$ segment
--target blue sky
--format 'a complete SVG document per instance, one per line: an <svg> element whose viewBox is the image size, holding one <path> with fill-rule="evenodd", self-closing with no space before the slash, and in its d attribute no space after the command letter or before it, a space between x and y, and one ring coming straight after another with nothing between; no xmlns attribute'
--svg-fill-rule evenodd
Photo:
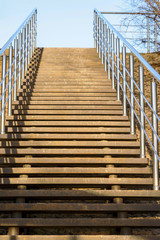
<svg viewBox="0 0 160 240"><path fill-rule="evenodd" d="M93 41L92 34L93 28L92 24L93 20L93 9L96 8L101 11L121 11L125 10L124 0L13 0L0 0L1 11L0 18L0 47L2 47L9 37L14 33L21 23L35 7L38 9L38 46L41 47L93 47ZM116 16L109 16L110 22L115 23L116 21Z"/></svg>

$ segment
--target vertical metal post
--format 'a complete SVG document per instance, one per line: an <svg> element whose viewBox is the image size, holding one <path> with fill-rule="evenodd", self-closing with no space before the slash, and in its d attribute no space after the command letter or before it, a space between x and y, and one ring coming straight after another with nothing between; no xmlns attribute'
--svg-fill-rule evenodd
<svg viewBox="0 0 160 240"><path fill-rule="evenodd" d="M22 34L20 31L19 36L19 60L18 69L19 73L18 82L18 89L22 88L21 87L21 65L22 59L21 61L22 53L21 55L22 51L22 48L21 50L22 44Z"/></svg>
<svg viewBox="0 0 160 240"><path fill-rule="evenodd" d="M135 134L135 121L134 116L135 118L134 113L134 102L135 104L134 99L134 80L133 82L134 76L134 57L131 53L130 58L130 76L131 74L130 83L130 90L131 88L130 99L131 104L130 115L131 127L130 132L131 134Z"/></svg>
<svg viewBox="0 0 160 240"><path fill-rule="evenodd" d="M147 15L147 51L149 54L150 50L150 36L149 23L149 18Z"/></svg>
<svg viewBox="0 0 160 240"><path fill-rule="evenodd" d="M145 119L144 114L143 112L145 111L144 106L144 97L143 99L144 91L144 70L142 64L141 64L139 68L139 78L140 92L141 90L140 95L140 107L141 105L140 114L140 119L141 123L140 130L140 135L141 151L141 158L145 158L145 135L144 131L145 127Z"/></svg>
<svg viewBox="0 0 160 240"><path fill-rule="evenodd" d="M26 34L25 33L26 31L25 26L22 31L22 46L23 44L22 51L22 56L23 54L22 59L22 79L24 79L25 73L25 38Z"/></svg>
<svg viewBox="0 0 160 240"><path fill-rule="evenodd" d="M18 46L18 42L17 38L15 38L14 43L14 60L15 58L14 67L14 93L13 100L16 101L17 99L17 56L18 58L17 54Z"/></svg>
<svg viewBox="0 0 160 240"><path fill-rule="evenodd" d="M97 54L99 50L99 18L97 14Z"/></svg>
<svg viewBox="0 0 160 240"><path fill-rule="evenodd" d="M6 71L7 57L5 53L4 54L2 60L2 83L1 92L2 96L1 103L1 134L4 134L5 132L5 95L6 95L4 91L5 91L6 83L6 76L5 78Z"/></svg>
<svg viewBox="0 0 160 240"><path fill-rule="evenodd" d="M101 39L102 41L101 36L101 19L99 17L99 58L101 58Z"/></svg>
<svg viewBox="0 0 160 240"><path fill-rule="evenodd" d="M117 36L116 43L116 50L117 58L116 56L117 66L117 100L120 101L120 81L119 83L120 79L120 69L119 71L120 65L120 60L119 62L120 54L120 40Z"/></svg>
<svg viewBox="0 0 160 240"><path fill-rule="evenodd" d="M36 48L37 44L37 9L35 12L35 37L34 48Z"/></svg>
<svg viewBox="0 0 160 240"><path fill-rule="evenodd" d="M26 24L26 34L25 38L26 42L25 47L25 71L27 71L28 65L28 24Z"/></svg>
<svg viewBox="0 0 160 240"><path fill-rule="evenodd" d="M94 47L95 49L97 45L96 40L96 23L97 25L96 20L96 12L94 10Z"/></svg>
<svg viewBox="0 0 160 240"><path fill-rule="evenodd" d="M108 35L107 39L108 41L108 45L107 43L108 47L108 79L112 78L111 77L111 73L110 60L110 29L108 26L108 32L107 30Z"/></svg>
<svg viewBox="0 0 160 240"><path fill-rule="evenodd" d="M155 19L155 52L157 52L157 23Z"/></svg>
<svg viewBox="0 0 160 240"><path fill-rule="evenodd" d="M30 22L29 20L28 27L28 55L27 62L29 66L30 58Z"/></svg>
<svg viewBox="0 0 160 240"><path fill-rule="evenodd" d="M114 77L115 72L115 68L114 59L115 61L114 56L115 45L114 40L114 33L112 32L111 36L112 42L111 47L112 45L112 89L115 89L115 75Z"/></svg>
<svg viewBox="0 0 160 240"><path fill-rule="evenodd" d="M153 113L152 111L152 123L155 133L152 130L152 139L155 152L153 152L153 189L155 190L159 190L159 162L156 153L158 154L158 141L157 137L158 133L158 127L157 118L154 112L157 113L157 90L156 81L155 83L153 79L153 82L151 84L151 95L152 107L154 111Z"/></svg>
<svg viewBox="0 0 160 240"><path fill-rule="evenodd" d="M32 19L33 17L33 41L32 48L32 52L34 52L34 48L35 40L35 15L34 13Z"/></svg>
<svg viewBox="0 0 160 240"><path fill-rule="evenodd" d="M33 16L31 19L31 59L33 55Z"/></svg>
<svg viewBox="0 0 160 240"><path fill-rule="evenodd" d="M108 25L104 24L104 53L105 57L104 55L105 65L105 71L107 71L107 61L106 56L107 52L106 48L107 46L106 42L107 32L107 26Z"/></svg>
<svg viewBox="0 0 160 240"><path fill-rule="evenodd" d="M106 65L106 70L108 70L108 61L109 61L108 57L109 57L108 53L109 49L108 40L108 30L109 28L107 24L106 26L106 63L107 67Z"/></svg>
<svg viewBox="0 0 160 240"><path fill-rule="evenodd" d="M101 46L101 61L103 65L104 61L104 23L102 18L101 23L101 29L102 35L101 33L102 38L102 42L100 43L102 43Z"/></svg>
<svg viewBox="0 0 160 240"><path fill-rule="evenodd" d="M8 83L9 81L8 94L8 116L11 116L12 114L12 68L11 64L12 66L13 51L12 42L9 47L9 76Z"/></svg>
<svg viewBox="0 0 160 240"><path fill-rule="evenodd" d="M123 70L123 115L126 116L127 116L127 101L126 96L127 92L126 85L126 48L124 45L122 48L122 54Z"/></svg>
<svg viewBox="0 0 160 240"><path fill-rule="evenodd" d="M96 27L96 46L95 46L97 50L98 42L98 28L97 25L98 27L97 23L98 24L97 20L98 18L96 13L95 17Z"/></svg>
<svg viewBox="0 0 160 240"><path fill-rule="evenodd" d="M30 39L29 50L29 62L30 64L31 54L31 49L32 39L32 35L31 28L32 30L31 23L31 19L29 22L29 28L30 34L29 41Z"/></svg>

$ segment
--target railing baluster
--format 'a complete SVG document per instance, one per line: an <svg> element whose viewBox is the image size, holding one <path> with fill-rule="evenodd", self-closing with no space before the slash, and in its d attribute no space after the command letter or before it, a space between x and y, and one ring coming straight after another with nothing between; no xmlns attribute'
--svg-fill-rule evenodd
<svg viewBox="0 0 160 240"><path fill-rule="evenodd" d="M108 44L108 79L112 78L111 77L111 73L110 60L110 45L109 47L110 43L110 28L107 29L107 34L108 38L107 36Z"/></svg>
<svg viewBox="0 0 160 240"><path fill-rule="evenodd" d="M98 22L97 21L98 17L96 13L95 14L96 29L96 46L95 46L97 50L98 42L98 25L97 27Z"/></svg>
<svg viewBox="0 0 160 240"><path fill-rule="evenodd" d="M18 46L18 42L17 38L15 38L14 43L14 60L15 58L14 67L14 98L13 98L15 102L17 99L17 54Z"/></svg>
<svg viewBox="0 0 160 240"><path fill-rule="evenodd" d="M32 38L31 45L31 59L33 55L33 16L31 19L31 40Z"/></svg>
<svg viewBox="0 0 160 240"><path fill-rule="evenodd" d="M127 116L127 105L126 96L127 92L126 85L126 48L124 45L122 48L122 54L123 70L123 115L126 116Z"/></svg>
<svg viewBox="0 0 160 240"><path fill-rule="evenodd" d="M108 28L109 30L108 25L106 25L106 69L108 73L108 58L109 60L108 52L109 48L108 41ZM107 58L107 56L108 56L108 57Z"/></svg>
<svg viewBox="0 0 160 240"><path fill-rule="evenodd" d="M5 78L6 73L7 57L5 53L4 54L2 60L2 81L1 92L2 96L1 103L1 134L4 134L5 132L5 95L6 95L4 91L5 91L6 83L6 76Z"/></svg>
<svg viewBox="0 0 160 240"><path fill-rule="evenodd" d="M111 43L112 49L112 51L111 49L112 55L112 89L115 89L115 78L114 73L115 75L115 71L114 67L115 69L114 59L115 61L114 56L115 45L114 42L114 34L112 31L111 38L112 42L111 40L112 44Z"/></svg>
<svg viewBox="0 0 160 240"><path fill-rule="evenodd" d="M28 56L27 61L27 65L29 65L30 59L30 49L29 51L30 47L30 23L26 24L28 25L28 52L27 50Z"/></svg>
<svg viewBox="0 0 160 240"><path fill-rule="evenodd" d="M99 17L99 58L101 58L101 19Z"/></svg>
<svg viewBox="0 0 160 240"><path fill-rule="evenodd" d="M130 83L130 90L131 88L130 97L131 106L133 106L130 109L130 115L131 127L130 132L131 134L135 134L135 126L134 111L134 81L133 83L134 75L134 57L131 53L130 58L130 76L131 74Z"/></svg>
<svg viewBox="0 0 160 240"><path fill-rule="evenodd" d="M96 12L94 10L94 45L95 49L97 45L96 38L96 33L97 29L96 24L96 18L97 20L96 16Z"/></svg>
<svg viewBox="0 0 160 240"><path fill-rule="evenodd" d="M26 24L26 30L25 34L26 32L25 39L26 43L25 44L25 71L27 71L28 65L28 59L27 61L28 55L27 57L28 51L28 45L27 47L28 43L28 37L27 39L28 31L28 24Z"/></svg>
<svg viewBox="0 0 160 240"><path fill-rule="evenodd" d="M107 31L107 26L104 22L104 53L105 57L104 55L105 65L105 71L107 71L107 60L106 56L107 52L106 48L107 44L106 45Z"/></svg>
<svg viewBox="0 0 160 240"><path fill-rule="evenodd" d="M10 44L9 49L9 77L8 82L9 80L8 95L8 116L11 116L12 114L12 63L13 53L13 49L12 44Z"/></svg>
<svg viewBox="0 0 160 240"><path fill-rule="evenodd" d="M37 36L36 38L37 34L37 9L35 12L35 36L34 47L34 51L37 45Z"/></svg>
<svg viewBox="0 0 160 240"><path fill-rule="evenodd" d="M101 23L101 27L102 37L101 52L101 61L103 65L104 62L104 24L102 19Z"/></svg>
<svg viewBox="0 0 160 240"><path fill-rule="evenodd" d="M144 113L142 112L146 111L144 109L144 96L143 98L144 92L144 70L142 65L140 65L139 70L139 76L140 92L141 90L140 95L140 107L141 105L140 114L141 125L140 128L140 135L141 151L141 158L145 158L145 135L144 131L145 127L145 120Z"/></svg>
<svg viewBox="0 0 160 240"><path fill-rule="evenodd" d="M33 16L33 39L32 50L32 54L34 51L34 42L35 28L35 13Z"/></svg>
<svg viewBox="0 0 160 240"><path fill-rule="evenodd" d="M158 133L158 127L157 118L154 112L157 113L157 86L155 81L153 79L153 82L151 84L151 95L152 107L154 111L153 113L152 111L152 122L155 133L152 130L152 140L155 151L154 153L153 151L153 189L155 190L159 190L159 162L156 153L158 154L158 141L157 137Z"/></svg>
<svg viewBox="0 0 160 240"><path fill-rule="evenodd" d="M21 87L21 71L22 71L21 67L22 59L21 61L22 53L22 48L21 50L22 44L22 34L20 30L19 37L19 62L18 69L19 73L18 82L18 89L22 88Z"/></svg>
<svg viewBox="0 0 160 240"><path fill-rule="evenodd" d="M30 48L29 53L29 62L30 62L32 55L32 49L31 51L32 47L31 48L32 44L32 31L31 33L32 28L31 19L29 22L30 28L29 26L30 30L30 38L29 36L30 41L29 48Z"/></svg>
<svg viewBox="0 0 160 240"><path fill-rule="evenodd" d="M117 62L117 100L120 101L120 83L119 85L120 77L120 60L119 62L120 54L120 40L117 36L116 43L116 48L117 60L116 58Z"/></svg>
<svg viewBox="0 0 160 240"><path fill-rule="evenodd" d="M22 79L24 79L25 73L25 26L22 31L22 47L23 45L22 50L22 56L23 54L22 61Z"/></svg>

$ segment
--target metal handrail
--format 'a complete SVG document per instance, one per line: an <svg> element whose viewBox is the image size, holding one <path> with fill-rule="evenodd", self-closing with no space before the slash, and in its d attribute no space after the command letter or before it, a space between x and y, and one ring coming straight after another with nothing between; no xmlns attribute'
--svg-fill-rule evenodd
<svg viewBox="0 0 160 240"><path fill-rule="evenodd" d="M23 22L17 30L9 39L4 45L1 49L0 52L0 57L3 53L9 46L13 41L15 38L26 24L35 12L37 13L37 9L35 9L37 8L33 9L31 13L29 15Z"/></svg>
<svg viewBox="0 0 160 240"><path fill-rule="evenodd" d="M160 81L160 75L156 71L134 48L109 22L96 8L94 11L94 38L95 48L97 48L97 52L102 61L105 66L105 71L108 71L108 79L112 79L112 89L115 89L115 78L117 82L117 100L120 100L120 92L122 89L123 103L123 115L127 117L127 101L130 108L131 134L135 134L135 117L140 125L140 135L141 157L144 158L146 154L145 151L145 138L147 139L153 152L153 190L159 190L159 165L160 157L158 151L158 145L160 141L160 138L158 134L158 121L160 124L160 119L157 113L157 85L155 80ZM153 78L153 82L151 83L152 103L151 105L145 96L144 91L144 67L149 71ZM140 63L139 72L139 87L134 78L134 55L138 59ZM145 112L145 103L148 106L152 114L152 124L150 121ZM145 122L146 120L152 130L152 139L148 134L145 127ZM129 72L126 66L126 48L130 55L129 62L130 68ZM139 93L139 101L134 93L136 87ZM135 106L135 101L138 106L140 113L140 118ZM121 61L120 54L121 45L122 47L122 59ZM130 80L130 85L128 84L127 79L127 75ZM130 94L130 99L127 94L127 89ZM123 80L121 85L120 78Z"/></svg>
<svg viewBox="0 0 160 240"><path fill-rule="evenodd" d="M17 30L10 38L5 44L0 51L0 56L2 56L2 79L0 83L2 89L0 98L1 106L1 110L0 114L1 118L1 134L5 134L5 119L6 111L5 109L8 102L8 116L12 116L12 101L17 101L17 88L20 89L22 81L25 77L25 73L27 70L35 49L36 48L37 32L37 9L34 9L25 20ZM6 51L9 50L9 62L7 65L7 60ZM13 56L13 51L14 53L14 59ZM8 78L8 83L6 82ZM11 95L13 91L13 96ZM14 49L13 47L14 44ZM7 67L8 64L8 69ZM7 92L8 89L8 94Z"/></svg>
<svg viewBox="0 0 160 240"><path fill-rule="evenodd" d="M139 60L149 71L150 72L151 72L154 77L160 82L160 74L158 74L156 70L142 57L130 43L116 30L104 16L96 9L93 11L96 12L99 16L100 17L102 18L109 27L117 36L118 37L122 40L126 47L128 47L128 48Z"/></svg>

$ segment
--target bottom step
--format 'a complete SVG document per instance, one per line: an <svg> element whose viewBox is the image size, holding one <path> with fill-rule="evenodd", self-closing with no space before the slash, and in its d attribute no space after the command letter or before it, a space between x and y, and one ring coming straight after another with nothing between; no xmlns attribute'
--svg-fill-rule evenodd
<svg viewBox="0 0 160 240"><path fill-rule="evenodd" d="M160 219L154 218L132 218L134 219L128 218L6 218L4 219L0 218L0 227L25 227L23 228L35 227L62 228L73 228L77 227L81 228L92 227L100 228L107 227L133 227L131 228L139 227L137 228L145 227L149 228L154 227L159 228L160 224Z"/></svg>
<svg viewBox="0 0 160 240"><path fill-rule="evenodd" d="M35 235L11 236L6 235L8 236L3 235L5 236L0 236L0 239L3 240L158 240L160 239L160 235L154 236L156 235L152 236L142 235L143 236L137 235L125 235L127 236L112 235L108 236L100 235L93 236L93 235L88 236L88 235L55 235L49 236L39 235Z"/></svg>

